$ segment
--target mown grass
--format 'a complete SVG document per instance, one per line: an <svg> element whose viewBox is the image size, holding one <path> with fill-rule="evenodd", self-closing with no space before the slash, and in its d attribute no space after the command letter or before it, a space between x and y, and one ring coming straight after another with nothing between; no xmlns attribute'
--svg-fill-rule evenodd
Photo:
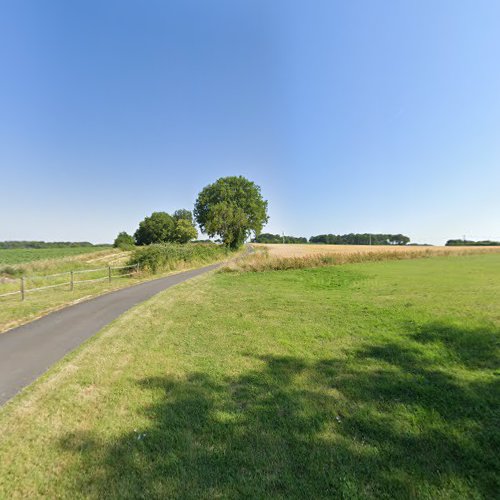
<svg viewBox="0 0 500 500"><path fill-rule="evenodd" d="M24 249L0 249L0 269L3 266L20 264L34 261L50 259L59 259L65 257L78 255L102 251L110 247L97 247L64 247L60 248Z"/></svg>
<svg viewBox="0 0 500 500"><path fill-rule="evenodd" d="M498 380L500 309L500 255L477 256L377 262L281 272L243 273L218 273L176 287L133 309L48 372L44 377L6 406L0 413L0 497L181 498L494 498L499 490L499 389Z"/></svg>

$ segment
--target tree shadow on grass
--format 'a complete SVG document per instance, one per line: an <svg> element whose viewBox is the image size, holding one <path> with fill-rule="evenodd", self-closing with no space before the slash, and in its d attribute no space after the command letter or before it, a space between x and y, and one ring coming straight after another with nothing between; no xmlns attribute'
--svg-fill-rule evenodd
<svg viewBox="0 0 500 500"><path fill-rule="evenodd" d="M138 382L154 402L141 410L150 423L147 428L125 434L113 443L101 443L91 434L69 434L60 442L63 448L78 454L79 480L75 487L79 494L102 497L139 498L231 498L240 497L263 498L397 498L453 496L493 497L499 486L495 473L500 465L494 450L500 436L494 420L498 417L498 388L491 379L478 377L464 380L428 361L429 342L444 342L438 328L420 330L437 332L435 338L419 332L412 342L369 345L340 359L330 358L312 362L292 357L258 357L258 368L237 377L216 378L205 373L193 373L180 380L167 377L149 378ZM477 366L491 363L488 350L479 350L472 363ZM461 329L459 346L474 342ZM454 335L448 328L444 336Z"/></svg>

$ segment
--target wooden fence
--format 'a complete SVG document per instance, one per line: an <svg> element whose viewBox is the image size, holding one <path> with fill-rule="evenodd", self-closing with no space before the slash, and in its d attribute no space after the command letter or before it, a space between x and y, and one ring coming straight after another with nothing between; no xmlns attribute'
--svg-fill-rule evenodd
<svg viewBox="0 0 500 500"><path fill-rule="evenodd" d="M48 275L33 275L19 278L19 289L11 292L0 294L0 298L12 296L20 294L20 300L25 300L27 293L55 288L68 286L70 291L74 290L74 285L82 283L93 282L106 280L111 283L112 279L130 276L139 270L139 264L125 266L110 266L92 269L72 270L66 272ZM29 287L28 284L41 280L48 280L58 278L64 279L65 275L69 280L53 284L36 287ZM105 270L105 276L101 276L96 278L84 279L76 279L89 273L97 273ZM130 272L122 272L117 274L113 271L130 269Z"/></svg>

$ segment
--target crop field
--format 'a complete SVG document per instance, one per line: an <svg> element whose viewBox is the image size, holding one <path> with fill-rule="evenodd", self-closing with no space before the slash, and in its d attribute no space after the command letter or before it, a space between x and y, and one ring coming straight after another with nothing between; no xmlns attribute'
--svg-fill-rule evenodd
<svg viewBox="0 0 500 500"><path fill-rule="evenodd" d="M500 489L499 427L500 253L478 255L369 262L283 271L213 273L172 288L135 307L56 365L0 411L0 498L418 498L496 498Z"/></svg>
<svg viewBox="0 0 500 500"><path fill-rule="evenodd" d="M376 254L407 254L411 256L426 255L426 256L443 255L457 255L500 252L500 247L465 247L443 246L410 246L388 245L334 245L312 244L252 244L255 248L266 249L271 256L280 258L297 257L332 254L338 255L361 254L371 253Z"/></svg>
<svg viewBox="0 0 500 500"><path fill-rule="evenodd" d="M0 249L0 269L5 265L14 265L42 260L53 259L59 259L65 257L104 251L110 251L109 247L84 247L41 248L43 249Z"/></svg>
<svg viewBox="0 0 500 500"><path fill-rule="evenodd" d="M110 283L103 281L76 284L72 291L68 284L70 271L76 271L83 274L77 275L83 279L93 279L106 277L108 273L106 265L117 266L125 265L131 253L112 248L99 248L92 251L67 255L66 250L79 250L75 248L45 249L37 249L31 250L25 255L26 250L0 250L0 260L3 252L11 252L19 254L15 265L0 265L0 294L20 291L20 276L24 276L26 291L26 301L20 301L20 294L9 295L5 297L0 297L0 333L25 322L36 318L45 313L59 308L76 301L91 297L104 292L132 284L138 280L135 276L121 276L118 271L113 272L115 279ZM32 288L59 285L55 288L30 292ZM41 252L41 255L57 255L52 258L40 258L36 252ZM30 261L26 260L30 255L35 257ZM79 252L89 247L80 247ZM11 256L10 261L16 260ZM18 262L24 258L24 262Z"/></svg>

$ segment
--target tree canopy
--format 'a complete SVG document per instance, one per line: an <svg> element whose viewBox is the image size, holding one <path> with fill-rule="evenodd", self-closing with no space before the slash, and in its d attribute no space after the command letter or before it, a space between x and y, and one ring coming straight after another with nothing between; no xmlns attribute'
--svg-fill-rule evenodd
<svg viewBox="0 0 500 500"><path fill-rule="evenodd" d="M154 243L159 243L173 241L175 224L173 217L169 214L165 212L153 212L151 215L140 222L139 226L134 235L137 245L146 245Z"/></svg>
<svg viewBox="0 0 500 500"><path fill-rule="evenodd" d="M113 246L116 248L125 248L132 247L135 245L135 241L133 237L126 232L120 232L116 238L115 238Z"/></svg>
<svg viewBox="0 0 500 500"><path fill-rule="evenodd" d="M194 214L200 229L211 237L218 235L226 246L233 248L237 248L242 245L252 232L257 236L268 221L267 207L268 203L262 197L260 187L253 182L241 176L222 177L204 188L199 194L195 204Z"/></svg>
<svg viewBox="0 0 500 500"><path fill-rule="evenodd" d="M361 234L357 233L352 233L343 235L325 234L310 237L309 242L312 243L358 245L387 245L391 244L396 245L405 245L410 242L410 238L401 234L379 234L365 233Z"/></svg>
<svg viewBox="0 0 500 500"><path fill-rule="evenodd" d="M283 235L267 233L262 233L254 238L253 242L258 243L268 243L303 244L308 242L307 237L298 237Z"/></svg>
<svg viewBox="0 0 500 500"><path fill-rule="evenodd" d="M458 239L452 239L447 241L445 245L448 246L500 246L500 242L496 241L486 240L481 241L477 241Z"/></svg>
<svg viewBox="0 0 500 500"><path fill-rule="evenodd" d="M182 218L175 221L175 225L174 236L174 240L179 243L186 243L196 238L198 234L197 230L193 224L189 219Z"/></svg>
<svg viewBox="0 0 500 500"><path fill-rule="evenodd" d="M197 237L197 231L194 225L192 212L185 209L176 210L173 215L164 212L154 212L140 223L138 228L134 235L137 245L147 245L155 243L161 243L172 242L185 243Z"/></svg>

